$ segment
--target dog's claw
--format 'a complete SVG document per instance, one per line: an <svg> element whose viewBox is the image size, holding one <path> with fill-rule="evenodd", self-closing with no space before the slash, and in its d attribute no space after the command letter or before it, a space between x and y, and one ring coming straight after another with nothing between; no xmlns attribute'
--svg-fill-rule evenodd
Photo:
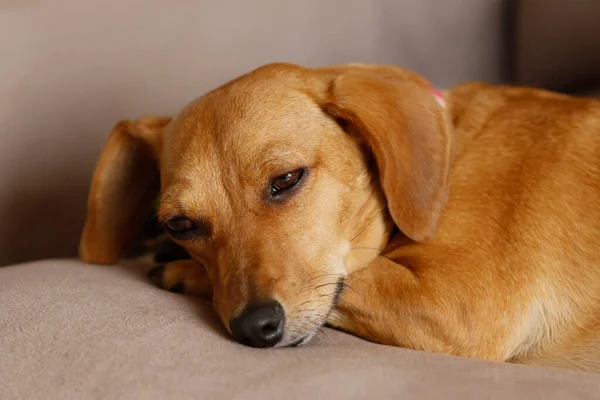
<svg viewBox="0 0 600 400"><path fill-rule="evenodd" d="M152 267L147 271L146 275L150 282L160 288L179 294L208 299L212 299L212 286L206 271L202 265L192 260L178 260L173 262L165 264L159 264Z"/></svg>
<svg viewBox="0 0 600 400"><path fill-rule="evenodd" d="M164 281L165 265L159 265L152 268L147 272L147 277L153 282L164 289L165 284ZM170 292L182 294L185 292L185 282L178 282L169 288Z"/></svg>
<svg viewBox="0 0 600 400"><path fill-rule="evenodd" d="M169 289L169 290L174 293L176 293L183 294L185 291L185 283L183 282L179 282L175 284Z"/></svg>
<svg viewBox="0 0 600 400"><path fill-rule="evenodd" d="M147 277L156 284L161 285L162 281L162 278L165 270L165 266L164 265L160 265L150 269L147 273Z"/></svg>

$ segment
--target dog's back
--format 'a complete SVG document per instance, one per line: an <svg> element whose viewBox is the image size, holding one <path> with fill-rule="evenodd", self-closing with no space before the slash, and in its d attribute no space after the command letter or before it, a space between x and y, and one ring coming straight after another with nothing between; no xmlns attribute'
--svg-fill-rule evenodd
<svg viewBox="0 0 600 400"><path fill-rule="evenodd" d="M600 102L593 99L576 98L532 89L496 86L475 83L455 87L447 96L455 130L456 140L450 187L450 198L436 238L423 244L404 246L393 251L394 258L420 269L440 286L457 287L434 277L445 276L449 281L458 280L470 291L451 295L461 297L465 307L457 322L465 341L478 332L494 331L500 341L506 341L501 358L524 362L570 366L587 364L600 369ZM498 310L505 310L504 315L498 315Z"/></svg>

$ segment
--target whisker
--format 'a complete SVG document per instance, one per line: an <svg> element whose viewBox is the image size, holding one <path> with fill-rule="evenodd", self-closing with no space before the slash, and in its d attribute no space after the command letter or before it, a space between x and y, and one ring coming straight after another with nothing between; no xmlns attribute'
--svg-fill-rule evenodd
<svg viewBox="0 0 600 400"><path fill-rule="evenodd" d="M325 273L327 274L322 274L314 276L315 277L310 278L310 281L313 281L320 278L331 276L343 277L347 276L345 274L335 273Z"/></svg>
<svg viewBox="0 0 600 400"><path fill-rule="evenodd" d="M316 289L322 286L313 287L309 285L307 285L303 287L293 296L295 297L299 295L303 292L309 289ZM346 276L342 274L324 274L319 276L319 277L332 276L338 276L343 278ZM331 283L327 283L330 284L336 284L338 281ZM313 280L315 279L310 279Z"/></svg>
<svg viewBox="0 0 600 400"><path fill-rule="evenodd" d="M302 303L297 306L297 309L301 311L302 310L304 310L301 307L308 304L313 303L319 300L309 300L307 301L306 301Z"/></svg>
<svg viewBox="0 0 600 400"><path fill-rule="evenodd" d="M353 247L348 250L371 250L375 251L380 252L383 250L379 248L369 247Z"/></svg>
<svg viewBox="0 0 600 400"><path fill-rule="evenodd" d="M367 224L355 235L350 239L350 242L354 241L357 237L361 234L374 222L378 215L378 213L375 213L375 214ZM383 209L381 208L376 211L380 211Z"/></svg>
<svg viewBox="0 0 600 400"><path fill-rule="evenodd" d="M343 289L349 289L354 292L354 293L358 295L358 292L351 286L345 282L342 283Z"/></svg>
<svg viewBox="0 0 600 400"><path fill-rule="evenodd" d="M328 283L327 283L319 285L313 288L315 289L315 290L320 288L322 287L334 285L338 285L339 283L339 281L334 282Z"/></svg>

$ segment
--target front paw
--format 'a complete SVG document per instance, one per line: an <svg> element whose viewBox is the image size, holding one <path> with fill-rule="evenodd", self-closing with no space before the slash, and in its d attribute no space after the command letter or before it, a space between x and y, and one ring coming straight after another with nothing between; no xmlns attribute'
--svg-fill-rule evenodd
<svg viewBox="0 0 600 400"><path fill-rule="evenodd" d="M212 286L204 267L200 264L192 260L179 260L154 267L148 271L147 277L158 286L171 292L185 294L190 296L208 299L212 298Z"/></svg>

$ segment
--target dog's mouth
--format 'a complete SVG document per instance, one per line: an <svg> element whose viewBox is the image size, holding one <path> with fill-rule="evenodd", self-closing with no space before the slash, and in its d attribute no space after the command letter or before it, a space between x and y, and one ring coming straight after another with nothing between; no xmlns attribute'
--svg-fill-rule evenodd
<svg viewBox="0 0 600 400"><path fill-rule="evenodd" d="M337 282L334 294L332 301L332 305L330 309L329 313L338 305L342 291L344 287L344 279L342 276Z"/></svg>
<svg viewBox="0 0 600 400"><path fill-rule="evenodd" d="M292 347L290 348L297 347L298 347L310 341L310 335L308 335L303 337L293 342L287 346L285 347Z"/></svg>
<svg viewBox="0 0 600 400"><path fill-rule="evenodd" d="M339 303L341 294L344 287L344 278L340 278L336 283L335 289L334 291L329 309L325 314L325 318L321 321L315 325L315 327L312 331L297 338L292 339L290 343L282 346L283 347L299 347L304 345L310 342L317 334L322 328L326 326L328 319L331 313Z"/></svg>

